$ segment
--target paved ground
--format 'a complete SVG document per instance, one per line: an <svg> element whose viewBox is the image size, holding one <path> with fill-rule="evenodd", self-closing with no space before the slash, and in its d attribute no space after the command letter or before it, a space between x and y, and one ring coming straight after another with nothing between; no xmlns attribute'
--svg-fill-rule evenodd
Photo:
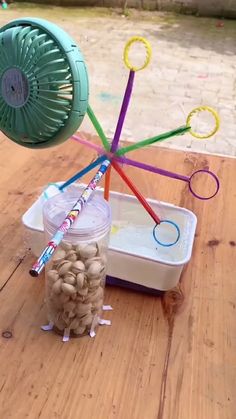
<svg viewBox="0 0 236 419"><path fill-rule="evenodd" d="M160 13L134 12L128 17L123 17L116 11L92 8L91 10L54 8L49 6L33 7L13 4L8 11L1 11L0 22L2 24L16 17L31 15L47 18L62 26L66 30L78 41L86 59L90 78L90 103L103 125L108 136L112 137L128 73L122 62L122 53L124 45L128 38L136 34L144 36L151 42L153 50L153 58L149 67L144 71L137 73L133 97L122 137L135 141L179 126L185 122L185 116L193 107L206 104L218 109L221 119L221 128L218 134L212 139L204 141L193 139L190 135L165 141L165 146L227 155L236 156L236 21L225 20L221 22L215 19L180 16ZM82 126L83 131L93 131L87 119Z"/></svg>

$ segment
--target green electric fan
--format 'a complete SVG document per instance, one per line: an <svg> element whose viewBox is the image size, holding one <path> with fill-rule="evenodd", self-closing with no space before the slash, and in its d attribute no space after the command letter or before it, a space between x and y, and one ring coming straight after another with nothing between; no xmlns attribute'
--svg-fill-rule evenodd
<svg viewBox="0 0 236 419"><path fill-rule="evenodd" d="M88 100L88 79L87 72L83 57L78 47L68 34L55 25L45 20L29 18L15 20L0 29L0 128L6 136L20 145L31 148L41 148L50 147L61 143L69 138L79 127L87 110Z"/></svg>

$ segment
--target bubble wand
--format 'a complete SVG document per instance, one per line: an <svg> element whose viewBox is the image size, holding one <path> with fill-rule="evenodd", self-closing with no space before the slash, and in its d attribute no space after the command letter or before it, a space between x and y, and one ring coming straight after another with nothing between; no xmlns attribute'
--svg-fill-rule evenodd
<svg viewBox="0 0 236 419"><path fill-rule="evenodd" d="M147 67L150 61L152 52L151 47L149 43L145 38L136 36L131 38L127 43L124 50L124 60L125 64L130 71L124 96L119 116L114 136L110 149L111 153L115 153L118 147L123 125L125 120L126 115L131 97L134 83L135 72L139 71ZM139 67L132 65L129 60L129 52L130 48L133 44L138 42L144 45L146 51L146 55L144 63ZM105 199L109 200L109 195L111 172L111 166L106 174L106 178L104 194Z"/></svg>
<svg viewBox="0 0 236 419"><path fill-rule="evenodd" d="M160 220L151 207L129 178L125 174L115 159L121 162L171 177L189 182L190 191L197 197L199 196L192 191L191 182L194 174L189 178L156 168L122 157L126 153L135 149L143 147L159 141L162 141L176 135L181 135L188 131L193 133L190 124L192 116L196 114L196 110L192 111L188 117L186 126L171 131L148 139L132 145L117 150L121 133L131 96L133 85L135 72L132 67L128 80L114 137L111 146L110 145L103 131L90 106L88 106L88 114L102 141L106 154L109 159L104 162L108 162L106 169L102 174L108 173L105 183L105 198L109 199L109 193L111 165L115 168L116 171L126 183L149 214L153 219L155 223L153 231L153 236L158 244L169 247L177 243L180 237L180 231L177 224L170 220ZM81 201L85 204L83 193L68 215L56 234L42 254L39 259L30 271L31 275L37 276L51 257L55 249L62 239L66 231L70 228L71 216L76 209L77 212L77 206ZM175 228L177 232L176 239L171 243L161 243L157 236L156 226L162 223L167 223ZM64 184L59 188L62 190L71 183L78 179L99 163L99 158L94 163L85 168ZM135 36L126 46L124 55L128 60L128 47L138 40ZM216 128L214 132L218 129L217 125L218 121L217 114L209 109L216 121ZM206 138L209 136L203 135L199 136L195 132L194 135L199 138ZM144 68L149 61L150 55L147 53L148 58ZM76 219L81 211L82 207L76 214ZM86 145L86 139L82 142ZM89 196L95 188L90 191ZM100 148L94 147L98 151ZM68 229L64 230L67 225ZM90 183L86 189L90 187ZM217 190L213 196L219 191ZM105 159L105 156L100 157ZM216 180L216 176L213 174Z"/></svg>
<svg viewBox="0 0 236 419"><path fill-rule="evenodd" d="M156 142L162 141L173 136L180 135L189 132L194 136L198 138L207 138L214 134L219 128L219 122L217 113L210 108L206 107L197 108L191 112L187 118L186 125L173 130L122 148L118 150L119 141L121 134L132 92L134 80L135 72L146 67L150 61L151 51L149 43L144 39L140 37L133 37L126 45L124 53L124 59L127 66L130 70L129 76L121 108L113 140L111 146L105 134L95 115L90 106L88 106L88 115L103 143L105 154L101 156L102 159L107 158L103 163L101 167L95 176L99 182L104 174L106 175L104 196L108 201L109 195L111 169L111 165L125 182L132 191L154 221L153 236L158 244L167 247L171 246L177 243L180 237L180 230L177 224L170 220L161 220L157 215L119 165L118 162L123 163L177 179L183 180L189 183L189 188L193 195L202 199L209 199L217 194L219 187L219 183L218 178L211 172L207 171L216 180L217 186L216 191L208 198L201 198L192 188L191 182L196 174L200 172L207 173L206 169L195 172L189 177L183 176L128 159L122 156L128 152L147 146ZM83 193L65 220L36 263L32 268L30 272L32 276L37 276L51 257L64 235L69 229L71 225L71 214L73 219L76 210L76 219L82 209L81 202L84 204L88 201L83 197L90 197L97 184L91 189L91 183L94 185L94 179L93 179ZM212 132L201 135L193 131L190 124L191 118L198 112L206 110L212 114L215 119L215 126ZM133 42L143 42L147 51L146 61L142 67L136 68L129 63L128 56L129 49ZM165 223L173 226L177 232L175 241L169 243L163 243L158 238L156 229L157 225ZM100 162L98 157L97 160L75 175L61 186L59 190L62 190L72 183L80 178ZM105 171L102 169L102 177L97 174L101 172L102 166L106 165ZM92 145L96 151L101 152L99 147ZM88 143L85 139L80 141L85 145ZM76 139L78 137L72 136ZM79 211L77 207L79 204ZM85 192L89 190L89 193Z"/></svg>
<svg viewBox="0 0 236 419"><path fill-rule="evenodd" d="M71 38L62 30L55 25L42 19L27 18L14 20L0 29L0 105L2 112L0 118L0 129L13 141L30 149L50 147L63 142L73 135L80 125L86 112L93 123L103 144L104 151L101 155L102 168L107 160L107 166L102 176L112 164L150 214L147 202L123 171L119 164L129 164L155 173L164 174L163 169L152 168L126 158L124 154L129 152L165 139L188 132L198 138L206 138L205 134L195 135L189 120L185 126L177 129L123 148L118 149L119 140L126 113L125 103L120 115L112 145L107 140L92 110L88 104L88 80L86 67L79 49ZM134 79L134 72L139 70L129 63L128 55L130 46L135 42L147 42L143 38L134 37L127 43L124 56L125 62L130 70L129 83L127 83L126 98L129 101ZM101 162L99 156L97 160L72 178L72 183L77 177L86 173ZM170 176L183 180L184 176L165 171L165 176ZM86 193L77 200L86 203ZM166 220L159 220L155 214L157 224ZM178 226L176 226L177 234L177 240L179 239ZM105 188L109 189L109 177ZM218 128L217 119L214 134ZM191 180L186 178L190 187ZM149 52L146 58L150 59ZM167 245L173 245L175 241ZM194 115L194 110L190 118Z"/></svg>

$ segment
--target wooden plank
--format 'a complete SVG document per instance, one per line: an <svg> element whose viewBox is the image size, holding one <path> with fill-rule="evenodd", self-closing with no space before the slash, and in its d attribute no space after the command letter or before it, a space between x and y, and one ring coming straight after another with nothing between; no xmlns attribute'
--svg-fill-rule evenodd
<svg viewBox="0 0 236 419"><path fill-rule="evenodd" d="M184 293L184 302L173 320L172 338L166 387L166 402L164 418L191 419L207 418L222 419L230 419L235 416L236 406L235 396L236 378L236 327L235 318L236 296L236 271L234 262L236 247L236 218L235 214L236 198L234 180L236 173L236 160L212 157L208 157L212 170L219 174L221 181L221 191L215 200L198 205L198 227L193 258L182 276L181 287Z"/></svg>
<svg viewBox="0 0 236 419"><path fill-rule="evenodd" d="M93 159L94 153L79 146L71 141L56 148L38 151L23 149L7 141L0 141L0 150L2 156L0 186L0 242L1 248L0 305L1 309L0 322L1 331L9 330L14 334L12 339L1 338L0 350L3 369L0 381L1 418L81 418L184 419L233 418L235 410L234 398L236 354L235 303L235 215L236 195L232 180L236 174L236 161L232 159L169 150L157 147L132 153L132 157L165 168L189 175L198 168L209 167L219 175L222 185L220 194L213 201L203 202L193 199L185 183L129 168L125 169L144 195L186 207L194 211L198 217L197 235L192 259L182 275L181 287L167 293L163 299L109 287L106 291L106 302L113 305L114 311L105 315L113 320L110 328L100 328L95 340L85 338L72 340L67 344L62 344L58 335L42 333L39 326L45 322L44 293L44 280L32 280L27 273L34 259L27 251L23 241L20 217L31 204L42 186L48 182L66 179ZM124 192L128 191L119 178L113 175L111 188Z"/></svg>

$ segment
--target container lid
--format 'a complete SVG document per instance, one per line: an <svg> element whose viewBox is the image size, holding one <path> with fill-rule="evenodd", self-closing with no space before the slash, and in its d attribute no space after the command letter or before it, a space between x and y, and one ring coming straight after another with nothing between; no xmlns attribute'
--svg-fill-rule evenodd
<svg viewBox="0 0 236 419"><path fill-rule="evenodd" d="M109 204L103 198L93 194L88 201L76 220L74 222L69 231L65 236L65 239L93 240L103 236L109 231L111 223L111 212ZM43 208L43 217L45 229L47 232L53 235L63 222L67 215L79 198L81 192L77 188L56 195L44 203Z"/></svg>

